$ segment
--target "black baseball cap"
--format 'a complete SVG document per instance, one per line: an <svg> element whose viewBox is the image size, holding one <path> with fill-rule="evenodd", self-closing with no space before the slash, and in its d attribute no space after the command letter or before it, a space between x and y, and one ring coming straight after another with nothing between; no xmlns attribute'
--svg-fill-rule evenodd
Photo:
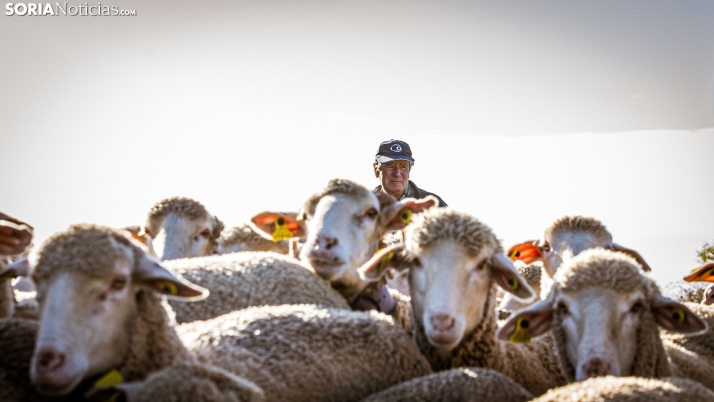
<svg viewBox="0 0 714 402"><path fill-rule="evenodd" d="M375 157L375 160L380 163L390 162L396 160L404 160L412 162L416 161L412 157L412 153L408 144L403 141L391 139L380 144L378 151Z"/></svg>

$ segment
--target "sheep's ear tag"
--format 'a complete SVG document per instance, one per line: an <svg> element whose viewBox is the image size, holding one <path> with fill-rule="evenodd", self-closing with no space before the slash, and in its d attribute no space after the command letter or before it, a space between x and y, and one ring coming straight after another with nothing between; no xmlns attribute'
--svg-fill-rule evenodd
<svg viewBox="0 0 714 402"><path fill-rule="evenodd" d="M401 211L399 216L402 223L408 224L412 221L413 211L410 209L405 209ZM390 254L391 255L394 253Z"/></svg>
<svg viewBox="0 0 714 402"><path fill-rule="evenodd" d="M294 236L291 231L287 227L286 221L283 217L279 217L274 223L275 229L271 236L273 241L273 242L277 242L290 239Z"/></svg>
<svg viewBox="0 0 714 402"><path fill-rule="evenodd" d="M674 308L672 312L672 319L677 322L680 323L684 323L686 315L682 309L678 308Z"/></svg>
<svg viewBox="0 0 714 402"><path fill-rule="evenodd" d="M692 274L683 279L687 282L699 281L714 282L714 264L708 264L704 266L696 268L692 270Z"/></svg>
<svg viewBox="0 0 714 402"><path fill-rule="evenodd" d="M117 370L113 369L96 381L93 385L95 388L102 387L107 387L119 385L124 383L124 379L121 373ZM105 401L110 402L116 402L122 394L121 392L116 392Z"/></svg>
<svg viewBox="0 0 714 402"><path fill-rule="evenodd" d="M389 262L393 260L395 256L395 252L390 252L380 261L378 269L378 272L380 276L388 266ZM382 250L378 250L374 255L375 255L381 251Z"/></svg>
<svg viewBox="0 0 714 402"><path fill-rule="evenodd" d="M175 283L167 280L156 280L155 283L156 289L161 293L167 295L175 296L179 294L178 287Z"/></svg>
<svg viewBox="0 0 714 402"><path fill-rule="evenodd" d="M530 323L528 319L523 317L517 319L516 328L513 334L509 338L510 342L515 343L529 343L531 340L531 334L529 328Z"/></svg>
<svg viewBox="0 0 714 402"><path fill-rule="evenodd" d="M518 279L512 277L508 277L506 281L510 288L515 291L520 287L520 283L519 283Z"/></svg>

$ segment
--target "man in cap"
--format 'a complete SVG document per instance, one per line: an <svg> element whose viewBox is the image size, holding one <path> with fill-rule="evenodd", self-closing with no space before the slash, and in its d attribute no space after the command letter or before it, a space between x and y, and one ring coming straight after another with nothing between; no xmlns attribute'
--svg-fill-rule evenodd
<svg viewBox="0 0 714 402"><path fill-rule="evenodd" d="M435 196L439 201L439 208L448 205L437 195L419 188L409 179L410 171L414 163L411 150L409 146L406 142L392 139L381 143L377 152L373 166L375 175L380 181L380 186L374 189L375 192L383 192L391 195L399 200L406 198L414 198L419 199L424 198L429 195Z"/></svg>

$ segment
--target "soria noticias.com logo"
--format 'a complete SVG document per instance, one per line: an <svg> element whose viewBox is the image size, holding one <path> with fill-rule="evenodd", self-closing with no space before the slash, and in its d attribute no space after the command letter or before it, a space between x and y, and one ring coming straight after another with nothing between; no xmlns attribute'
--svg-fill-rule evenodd
<svg viewBox="0 0 714 402"><path fill-rule="evenodd" d="M118 6L102 5L102 3L91 4L85 3L77 5L68 4L67 2L61 3L57 2L53 3L6 3L5 8L5 15L8 16L106 16L136 16L136 10L120 10Z"/></svg>

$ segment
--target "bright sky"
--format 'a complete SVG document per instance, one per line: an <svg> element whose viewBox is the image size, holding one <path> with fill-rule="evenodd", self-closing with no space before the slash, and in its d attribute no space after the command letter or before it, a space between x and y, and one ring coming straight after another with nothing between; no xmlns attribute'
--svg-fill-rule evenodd
<svg viewBox="0 0 714 402"><path fill-rule="evenodd" d="M441 195L452 207L475 215L494 228L506 246L539 236L552 221L565 214L587 214L603 220L619 243L640 250L661 282L671 281L695 265L695 250L714 238L714 157L714 1L673 2L636 0L625 2L294 1L227 2L101 2L137 11L134 17L0 16L0 166L0 210L34 224L39 241L75 222L91 222L120 226L143 223L146 212L157 200L174 195L194 196L229 225L236 225L265 209L294 210L332 177L348 177L371 187L377 184L370 167L379 142L393 137L410 142L417 162L412 177L422 187Z"/></svg>

